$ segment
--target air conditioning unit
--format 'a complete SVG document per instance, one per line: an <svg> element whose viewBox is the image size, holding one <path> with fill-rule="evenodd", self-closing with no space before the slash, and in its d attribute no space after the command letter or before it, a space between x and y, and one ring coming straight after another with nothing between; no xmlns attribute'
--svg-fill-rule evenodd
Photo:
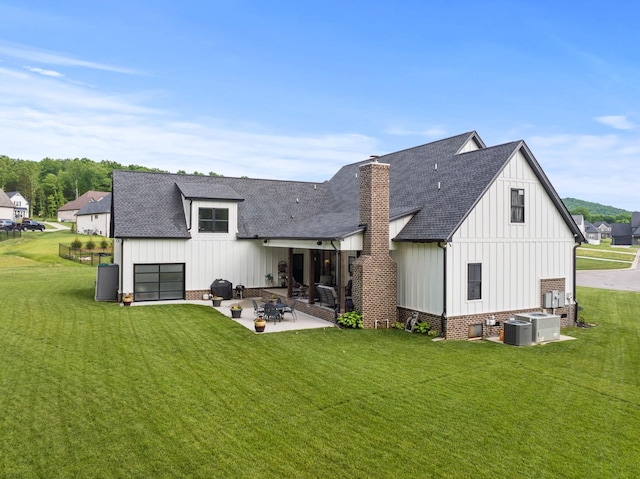
<svg viewBox="0 0 640 479"><path fill-rule="evenodd" d="M532 313L521 313L515 315L515 319L531 322L532 326L532 341L538 343L552 341L560 339L560 316L541 312L536 312Z"/></svg>
<svg viewBox="0 0 640 479"><path fill-rule="evenodd" d="M516 346L527 346L532 344L532 323L522 320L513 318L504 322L504 334L503 343Z"/></svg>

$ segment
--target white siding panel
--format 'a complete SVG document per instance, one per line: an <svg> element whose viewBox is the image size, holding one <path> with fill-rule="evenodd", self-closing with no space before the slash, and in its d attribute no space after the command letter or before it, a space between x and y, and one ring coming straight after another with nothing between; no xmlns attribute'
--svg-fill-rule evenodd
<svg viewBox="0 0 640 479"><path fill-rule="evenodd" d="M452 316L497 311L540 307L540 280L547 278L565 278L567 292L573 289L573 247L575 243L572 234L523 156L518 152L466 219L454 236L448 252L447 264L448 290L447 315ZM467 301L467 266L468 262L481 262L483 275L482 299L478 301ZM525 192L525 223L513 225L510 220L510 188L523 188Z"/></svg>
<svg viewBox="0 0 640 479"><path fill-rule="evenodd" d="M287 249L264 248L261 241L241 241L229 240L215 241L209 234L210 239L174 240L146 239L127 239L124 243L125 258L122 264L129 265L144 263L185 263L185 286L187 290L195 290L208 289L215 279L225 279L235 284L242 284L248 287L260 287L269 286L264 277L267 273L276 274L278 261L287 259ZM133 266L123 271L124 290L129 291L133 289Z"/></svg>
<svg viewBox="0 0 640 479"><path fill-rule="evenodd" d="M397 244L395 250L391 252L392 258L396 261L398 269L398 306L439 315L442 311L443 285L442 281L443 273L443 251L434 243L409 243L403 242Z"/></svg>

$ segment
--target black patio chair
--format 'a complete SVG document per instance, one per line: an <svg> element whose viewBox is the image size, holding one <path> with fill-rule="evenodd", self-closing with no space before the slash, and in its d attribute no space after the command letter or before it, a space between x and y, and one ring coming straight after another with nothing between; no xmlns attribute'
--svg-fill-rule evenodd
<svg viewBox="0 0 640 479"><path fill-rule="evenodd" d="M264 308L259 306L256 302L255 300L252 300L254 310L254 314L256 318L257 317L260 315L264 314Z"/></svg>
<svg viewBox="0 0 640 479"><path fill-rule="evenodd" d="M282 320L282 316L279 310L274 304L267 302L264 306L264 312L263 316L266 321L273 321L274 323Z"/></svg>
<svg viewBox="0 0 640 479"><path fill-rule="evenodd" d="M296 315L296 305L298 301L296 298L296 301L295 299L291 305L292 306L286 306L282 309L282 313L283 315L287 313L291 314L293 318L294 322L295 322L297 318Z"/></svg>

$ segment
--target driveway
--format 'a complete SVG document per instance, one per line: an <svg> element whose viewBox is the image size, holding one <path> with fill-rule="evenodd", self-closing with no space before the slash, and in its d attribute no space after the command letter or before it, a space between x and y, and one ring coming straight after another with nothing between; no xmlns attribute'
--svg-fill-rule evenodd
<svg viewBox="0 0 640 479"><path fill-rule="evenodd" d="M638 268L639 254L636 252L636 257L630 269L620 270L585 270L576 272L576 282L578 286L582 286L603 289L608 289L624 291L640 292L640 269Z"/></svg>

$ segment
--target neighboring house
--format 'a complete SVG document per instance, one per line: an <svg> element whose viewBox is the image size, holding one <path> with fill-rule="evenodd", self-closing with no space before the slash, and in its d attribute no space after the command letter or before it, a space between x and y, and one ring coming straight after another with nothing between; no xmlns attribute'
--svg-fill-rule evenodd
<svg viewBox="0 0 640 479"><path fill-rule="evenodd" d="M615 223L611 225L611 229L612 245L640 245L640 212L633 212L632 214L631 223Z"/></svg>
<svg viewBox="0 0 640 479"><path fill-rule="evenodd" d="M57 210L57 218L59 222L76 222L76 215L80 209L88 203L93 201L97 201L109 194L108 192L88 191L76 199L69 202L64 205Z"/></svg>
<svg viewBox="0 0 640 479"><path fill-rule="evenodd" d="M606 222L602 221L599 221L592 224L600 231L602 239L606 239L611 238L611 226Z"/></svg>
<svg viewBox="0 0 640 479"><path fill-rule="evenodd" d="M572 215L572 218L576 224L578 228L588 243L595 245L599 245L601 241L601 233L594 225L587 221L585 221L583 215Z"/></svg>
<svg viewBox="0 0 640 479"><path fill-rule="evenodd" d="M592 224L588 222L584 222L585 230L583 234L588 243L595 245L599 245L601 241L601 234L599 230Z"/></svg>
<svg viewBox="0 0 640 479"><path fill-rule="evenodd" d="M0 188L0 219L14 219L14 210L15 208L13 203L7 194Z"/></svg>
<svg viewBox="0 0 640 479"><path fill-rule="evenodd" d="M19 192L15 191L13 192L7 192L7 196L9 197L12 202L14 206L14 217L16 220L29 217L29 203Z"/></svg>
<svg viewBox="0 0 640 479"><path fill-rule="evenodd" d="M289 296L292 290L292 277L309 286L309 306L315 306L315 285L321 277L330 278L339 296L340 311L345 309L345 287L352 278L352 300L356 310L362 311L365 328L405 319L415 311L448 339L498 335L500 323L517 313L543 310L545 293L564 291L564 301L553 311L562 316L562 325L572 325L576 318L575 283L575 246L585 239L526 144L522 140L487 148L475 131L342 167L331 180L321 183L120 171L113 172L112 233L114 240L114 262L120 265L120 292L134 292L136 301L167 299L200 299L216 278L244 285L249 295L273 286L264 276L286 270Z"/></svg>
<svg viewBox="0 0 640 479"><path fill-rule="evenodd" d="M109 194L95 201L91 201L83 206L76 214L76 232L83 234L95 234L103 236L110 236L111 210L111 194Z"/></svg>

